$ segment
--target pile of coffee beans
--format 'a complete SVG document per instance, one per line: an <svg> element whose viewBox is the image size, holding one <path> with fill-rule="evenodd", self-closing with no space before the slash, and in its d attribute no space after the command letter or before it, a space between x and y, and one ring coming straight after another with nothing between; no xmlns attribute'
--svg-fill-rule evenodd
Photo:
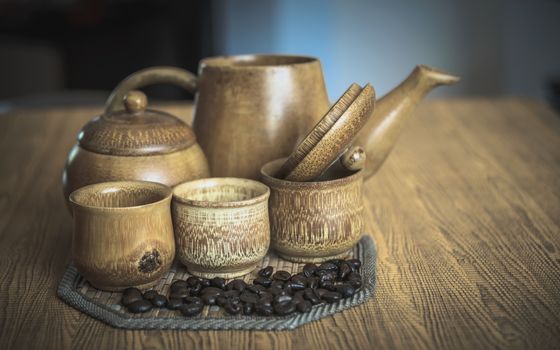
<svg viewBox="0 0 560 350"><path fill-rule="evenodd" d="M313 305L324 303L334 303L344 298L353 296L362 285L360 272L361 261L357 259L344 260L339 259L328 261L319 265L309 263L304 266L302 271L293 275L286 271L280 270L275 272L273 267L269 266L258 271L258 277L253 280L253 284L248 284L240 279L233 280L228 283L222 278L216 278L208 279L191 276L185 280L177 280L172 283L167 297L152 290L143 293L135 288L128 288L123 292L122 303L130 313L145 313L153 308L166 308L172 310L179 310L184 316L194 316L200 313L205 305L217 305L223 308L228 314L235 315L239 314L250 315L255 314L263 316L278 315L282 316L291 314L297 311L303 313L309 312Z"/></svg>

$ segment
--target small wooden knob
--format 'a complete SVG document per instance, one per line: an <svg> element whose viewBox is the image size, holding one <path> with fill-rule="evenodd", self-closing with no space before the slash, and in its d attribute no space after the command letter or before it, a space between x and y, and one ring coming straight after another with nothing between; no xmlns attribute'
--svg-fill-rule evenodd
<svg viewBox="0 0 560 350"><path fill-rule="evenodd" d="M124 100L125 109L130 113L134 113L142 111L146 109L147 105L147 98L145 94L141 91L137 90L134 90L129 92L125 95Z"/></svg>
<svg viewBox="0 0 560 350"><path fill-rule="evenodd" d="M340 160L343 166L347 169L351 171L356 171L365 168L366 155L363 149L359 146L355 146L347 151L341 156Z"/></svg>

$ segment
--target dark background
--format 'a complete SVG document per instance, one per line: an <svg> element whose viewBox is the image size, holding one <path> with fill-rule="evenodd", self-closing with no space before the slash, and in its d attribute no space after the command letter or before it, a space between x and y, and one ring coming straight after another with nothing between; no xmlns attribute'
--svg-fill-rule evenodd
<svg viewBox="0 0 560 350"><path fill-rule="evenodd" d="M311 55L321 58L331 99L341 94L351 82L372 83L380 96L397 84L419 63L429 64L462 75L462 84L433 92L435 96L522 96L557 101L560 70L560 0L516 1L494 0L368 1L346 0L230 0L189 1L157 0L128 1L58 0L1 0L0 5L0 103L101 103L118 82L134 71L154 65L174 65L196 72L198 60L206 56L251 53L282 53ZM147 89L149 96L166 99L193 98L174 86L157 86Z"/></svg>

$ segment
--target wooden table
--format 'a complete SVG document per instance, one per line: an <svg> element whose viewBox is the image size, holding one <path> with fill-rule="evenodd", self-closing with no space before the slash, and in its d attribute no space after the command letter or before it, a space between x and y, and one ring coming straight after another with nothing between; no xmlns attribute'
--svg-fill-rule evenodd
<svg viewBox="0 0 560 350"><path fill-rule="evenodd" d="M377 288L374 298L363 305L293 331L275 332L208 331L129 331L114 329L74 310L55 296L56 287L70 259L71 219L63 203L60 178L66 155L80 127L102 107L94 107L15 110L0 116L0 349L67 348L93 349L152 348L190 349L195 348L288 349L351 349L396 348L411 349L560 348L560 117L543 103L530 100L504 99L497 100L473 99L465 100L428 101L420 107L385 166L365 187L367 230L374 236L379 251ZM190 106L176 105L166 109L179 115L190 115Z"/></svg>

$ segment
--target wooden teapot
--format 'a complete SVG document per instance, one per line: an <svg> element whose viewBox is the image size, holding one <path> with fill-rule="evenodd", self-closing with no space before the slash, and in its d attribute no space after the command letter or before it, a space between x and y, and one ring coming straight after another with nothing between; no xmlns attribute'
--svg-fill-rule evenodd
<svg viewBox="0 0 560 350"><path fill-rule="evenodd" d="M241 55L204 58L200 63L198 76L177 67L154 67L141 70L124 79L115 89L107 102L107 111L122 106L122 98L128 91L157 83L170 83L180 86L196 95L193 128L208 159L212 176L259 179L261 166L269 161L289 155L295 147L319 121L330 106L319 60L311 57L283 55ZM361 145L366 154L364 178L368 178L380 168L392 149L400 133L416 106L429 91L438 86L452 84L458 81L458 77L425 65L418 65L401 84L376 102L376 107L368 121L357 136L350 151Z"/></svg>
<svg viewBox="0 0 560 350"><path fill-rule="evenodd" d="M69 152L62 179L65 198L68 200L69 194L81 187L99 182L129 180L140 180L156 182L171 186L190 180L209 177L209 168L207 160L191 128L181 120L164 112L147 109L147 99L145 94L140 91L129 91L123 98L125 110L107 112L94 118L85 125L78 134L78 141Z"/></svg>

